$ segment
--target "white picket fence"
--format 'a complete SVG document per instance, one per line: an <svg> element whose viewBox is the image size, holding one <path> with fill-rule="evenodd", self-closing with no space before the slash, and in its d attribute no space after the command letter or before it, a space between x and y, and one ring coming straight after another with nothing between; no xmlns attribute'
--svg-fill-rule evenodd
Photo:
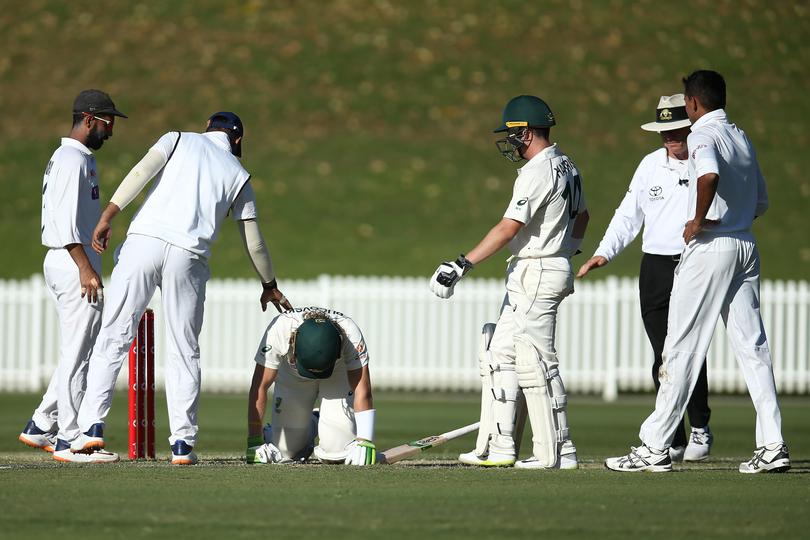
<svg viewBox="0 0 810 540"><path fill-rule="evenodd" d="M477 389L479 385L476 347L481 326L497 317L504 289L501 280L467 279L459 284L456 295L448 301L437 300L428 290L425 278L353 277L322 276L314 281L283 281L283 290L296 306L314 305L336 309L352 317L364 332L370 352L372 379L377 388L456 391ZM620 392L651 389L651 353L640 316L636 278L611 278L578 282L576 292L561 304L557 329L557 347L564 379L571 392L600 394L609 401ZM274 313L261 313L258 300L260 290L254 280L212 280L209 284L201 340L204 391L244 391L248 388L258 341ZM56 363L59 342L56 314L40 275L26 280L0 280L0 391L42 391ZM810 294L807 282L766 281L762 285L762 310L773 354L778 388L782 394L810 394L808 362ZM744 392L746 388L720 324L709 354L709 382L713 392ZM156 315L158 384L162 384L162 369L165 338L159 295L151 302ZM118 382L126 386L124 368Z"/></svg>

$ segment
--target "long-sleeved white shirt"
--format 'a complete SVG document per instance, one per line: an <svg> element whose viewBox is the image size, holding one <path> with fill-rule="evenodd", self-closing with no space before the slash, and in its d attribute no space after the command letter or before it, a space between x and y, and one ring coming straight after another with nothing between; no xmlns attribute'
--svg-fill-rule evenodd
<svg viewBox="0 0 810 540"><path fill-rule="evenodd" d="M663 255L679 255L685 246L682 236L685 223L688 219L687 210L689 187L688 164L687 160L678 160L667 155L666 149L661 148L644 157L635 172L626 195L617 209L594 255L605 257L608 261L616 256L634 240L643 227L642 248L644 253Z"/></svg>

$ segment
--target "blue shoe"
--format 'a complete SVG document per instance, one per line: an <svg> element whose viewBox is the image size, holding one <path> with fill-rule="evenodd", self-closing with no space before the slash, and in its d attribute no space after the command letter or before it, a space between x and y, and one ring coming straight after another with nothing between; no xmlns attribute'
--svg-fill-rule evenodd
<svg viewBox="0 0 810 540"><path fill-rule="evenodd" d="M80 435L77 439L70 443L70 450L75 453L91 450L99 450L105 448L105 442L103 436L103 432L104 424L100 422L92 425L90 429Z"/></svg>
<svg viewBox="0 0 810 540"><path fill-rule="evenodd" d="M172 454L172 458L171 463L174 465L193 465L197 463L198 459L191 446L183 440L178 440L171 446Z"/></svg>
<svg viewBox="0 0 810 540"><path fill-rule="evenodd" d="M47 452L53 452L56 441L56 432L46 432L37 427L33 420L29 420L24 429L20 434L18 439L25 444L32 447L41 449Z"/></svg>

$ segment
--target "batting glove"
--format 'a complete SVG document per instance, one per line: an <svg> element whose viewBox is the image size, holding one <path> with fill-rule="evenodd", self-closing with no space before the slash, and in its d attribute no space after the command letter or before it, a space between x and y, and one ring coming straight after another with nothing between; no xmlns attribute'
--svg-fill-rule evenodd
<svg viewBox="0 0 810 540"><path fill-rule="evenodd" d="M356 439L350 443L349 442L347 456L344 463L347 465L355 465L362 466L375 464L377 461L376 445L371 441L360 439Z"/></svg>
<svg viewBox="0 0 810 540"><path fill-rule="evenodd" d="M473 269L473 265L462 253L455 261L447 262L443 262L434 273L430 281L430 290L439 297L445 299L452 296L455 284L468 272Z"/></svg>
<svg viewBox="0 0 810 540"><path fill-rule="evenodd" d="M268 464L278 463L283 460L283 456L279 448L271 443L265 443L259 435L254 437L248 437L248 446L246 450L246 462L249 464Z"/></svg>

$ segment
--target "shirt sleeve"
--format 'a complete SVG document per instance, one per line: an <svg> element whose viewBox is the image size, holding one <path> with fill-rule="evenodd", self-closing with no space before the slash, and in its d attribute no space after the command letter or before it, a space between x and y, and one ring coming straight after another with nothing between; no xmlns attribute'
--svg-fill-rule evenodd
<svg viewBox="0 0 810 540"><path fill-rule="evenodd" d="M160 137L158 140L150 149L159 152L167 162L170 157L178 141L181 136L180 132L172 131L174 132L169 132Z"/></svg>
<svg viewBox="0 0 810 540"><path fill-rule="evenodd" d="M536 173L532 174L521 174L516 181L513 191L513 196L503 217L515 220L525 224L529 223L538 210L548 204L553 188L553 183L548 175Z"/></svg>
<svg viewBox="0 0 810 540"><path fill-rule="evenodd" d="M689 135L687 142L694 168L696 174L696 178L712 173L719 174L718 154L716 145L712 138L701 133L693 133Z"/></svg>
<svg viewBox="0 0 810 540"><path fill-rule="evenodd" d="M607 229L594 255L603 257L610 261L630 244L636 237L640 231L644 222L644 215L639 203L638 192L644 184L644 178L650 172L643 161L637 168L626 193L609 224Z"/></svg>
<svg viewBox="0 0 810 540"><path fill-rule="evenodd" d="M49 211L48 215L52 225L52 230L58 235L58 244L63 247L71 244L82 243L81 236L78 225L79 197L83 179L86 173L84 158L72 155L61 160L50 173L46 190L46 201L49 206Z"/></svg>
<svg viewBox="0 0 810 540"><path fill-rule="evenodd" d="M270 369L278 369L281 363L289 352L291 330L289 322L282 315L278 315L270 324L262 337L254 359L256 363Z"/></svg>
<svg viewBox="0 0 810 540"><path fill-rule="evenodd" d="M257 218L256 201L255 193L251 185L249 179L244 185L234 202L232 206L232 213L234 221L243 221Z"/></svg>
<svg viewBox="0 0 810 540"><path fill-rule="evenodd" d="M356 323L347 317L338 323L344 331L348 339L342 343L341 358L343 359L348 371L352 371L360 369L368 364L369 358L367 347L362 333Z"/></svg>

